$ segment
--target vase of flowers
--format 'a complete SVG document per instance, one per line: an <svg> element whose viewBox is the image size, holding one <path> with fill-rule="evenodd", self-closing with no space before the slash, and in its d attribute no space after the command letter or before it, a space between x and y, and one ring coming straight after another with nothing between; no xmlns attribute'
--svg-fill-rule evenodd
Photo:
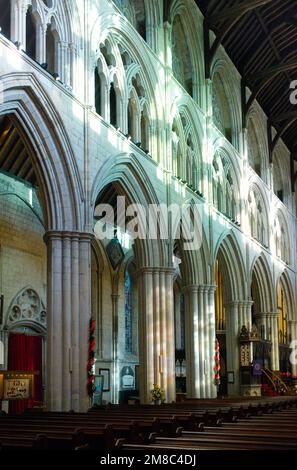
<svg viewBox="0 0 297 470"><path fill-rule="evenodd" d="M163 389L162 390L158 384L154 384L153 388L151 391L151 397L153 404L157 405L165 402L165 392Z"/></svg>

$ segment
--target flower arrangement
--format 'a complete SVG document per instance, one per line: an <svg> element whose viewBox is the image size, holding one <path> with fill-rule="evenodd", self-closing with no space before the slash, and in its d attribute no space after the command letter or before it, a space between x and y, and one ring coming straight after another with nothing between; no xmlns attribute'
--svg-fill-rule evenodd
<svg viewBox="0 0 297 470"><path fill-rule="evenodd" d="M165 401L165 391L162 389L161 389L159 385L155 384L154 383L153 389L150 391L152 400L155 403L162 401L160 402L164 403Z"/></svg>

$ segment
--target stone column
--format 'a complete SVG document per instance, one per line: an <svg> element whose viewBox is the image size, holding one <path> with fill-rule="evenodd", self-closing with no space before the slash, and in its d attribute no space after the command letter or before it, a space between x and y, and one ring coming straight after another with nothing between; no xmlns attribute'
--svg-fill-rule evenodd
<svg viewBox="0 0 297 470"><path fill-rule="evenodd" d="M240 395L240 380L239 347L239 339L240 325L239 306L240 302L235 301L225 304L226 314L226 323L227 327L226 336L227 365L228 371L234 371L234 384L228 384L228 395ZM242 305L240 305L241 309L241 320L244 320L244 309Z"/></svg>
<svg viewBox="0 0 297 470"><path fill-rule="evenodd" d="M269 316L268 314L262 312L255 315L255 317L257 322L257 326L259 334L259 337L261 337L261 333L263 330L264 336L264 338L261 338L267 340L271 339Z"/></svg>
<svg viewBox="0 0 297 470"><path fill-rule="evenodd" d="M49 232L45 235L48 251L47 311L48 324L47 337L47 404L50 411L66 411L70 409L77 411L86 411L89 405L89 400L87 394L87 386L88 334L91 309L91 235L86 233L70 232Z"/></svg>
<svg viewBox="0 0 297 470"><path fill-rule="evenodd" d="M24 48L26 45L26 14L28 6L27 3L22 0L11 0L10 4L11 14L11 42L20 42Z"/></svg>
<svg viewBox="0 0 297 470"><path fill-rule="evenodd" d="M118 351L118 333L119 329L118 324L118 303L119 297L118 293L114 293L111 295L112 307L112 330L113 334L112 355L113 364L112 362L113 370L113 384L112 397L113 403L119 403L119 374Z"/></svg>
<svg viewBox="0 0 297 470"><path fill-rule="evenodd" d="M290 340L291 342L295 341L296 343L296 344L293 344L293 352L291 360L292 367L292 371L293 375L297 375L297 325L297 320L289 320L288 323ZM296 364L293 363L296 361ZM293 358L293 362L292 360Z"/></svg>
<svg viewBox="0 0 297 470"><path fill-rule="evenodd" d="M46 26L43 25L37 22L36 27L36 61L40 63L41 64L46 63Z"/></svg>
<svg viewBox="0 0 297 470"><path fill-rule="evenodd" d="M278 312L270 312L266 314L267 322L268 336L268 339L272 342L271 361L271 368L274 372L279 370L279 352L278 329Z"/></svg>
<svg viewBox="0 0 297 470"><path fill-rule="evenodd" d="M214 286L204 285L193 285L185 287L185 310L186 332L186 350L187 372L187 396L190 398L214 398L216 395L216 388L214 384L214 367L215 345L215 321L214 294L215 290Z"/></svg>
<svg viewBox="0 0 297 470"><path fill-rule="evenodd" d="M246 300L248 301L238 301L238 317L239 327L241 330L242 326L246 326L248 330L250 330L252 326L252 313L251 308L252 310L253 301L252 301Z"/></svg>
<svg viewBox="0 0 297 470"><path fill-rule="evenodd" d="M165 390L166 400L168 403L175 400L175 356L174 333L173 289L173 270L170 268L142 268L139 272L139 298L140 320L140 398L142 403L151 403L150 392L155 382Z"/></svg>

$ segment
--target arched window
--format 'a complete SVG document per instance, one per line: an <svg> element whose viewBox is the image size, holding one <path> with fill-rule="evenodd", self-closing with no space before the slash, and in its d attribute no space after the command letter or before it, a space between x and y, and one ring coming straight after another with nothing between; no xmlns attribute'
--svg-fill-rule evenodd
<svg viewBox="0 0 297 470"><path fill-rule="evenodd" d="M264 207L264 203L260 194L258 190L254 188L251 188L248 196L249 210L250 233L253 238L257 239L260 243L266 247L268 247L269 242L268 239L268 218Z"/></svg>
<svg viewBox="0 0 297 470"><path fill-rule="evenodd" d="M114 85L114 83L111 83L110 88L110 124L114 125L112 126L117 126L117 97Z"/></svg>
<svg viewBox="0 0 297 470"><path fill-rule="evenodd" d="M231 113L229 104L220 74L216 72L213 78L213 94L212 98L213 104L213 120L215 125L226 138L232 143L232 134Z"/></svg>
<svg viewBox="0 0 297 470"><path fill-rule="evenodd" d="M237 216L236 211L236 206L235 193L233 181L233 180L229 170L226 179L226 213L231 219L235 220Z"/></svg>
<svg viewBox="0 0 297 470"><path fill-rule="evenodd" d="M141 146L143 150L149 152L150 148L149 150L149 121L146 109L142 109L144 110L141 113Z"/></svg>
<svg viewBox="0 0 297 470"><path fill-rule="evenodd" d="M216 286L215 299L215 307L216 327L216 331L224 331L226 328L226 313L224 305L223 287L223 283L222 274L219 267L219 263L220 262L216 261L215 270L215 282Z"/></svg>
<svg viewBox="0 0 297 470"><path fill-rule="evenodd" d="M34 16L32 12L32 6L29 6L26 15L26 52L32 59L36 60L36 22Z"/></svg>
<svg viewBox="0 0 297 470"><path fill-rule="evenodd" d="M290 264L290 242L286 225L284 217L280 209L277 213L274 225L275 252L278 257L282 259L285 263Z"/></svg>
<svg viewBox="0 0 297 470"><path fill-rule="evenodd" d="M141 113L139 99L136 89L133 87L130 93L130 96L128 104L128 132L131 137L131 140L135 143L139 144L141 137L140 133L141 131L140 127L141 117Z"/></svg>
<svg viewBox="0 0 297 470"><path fill-rule="evenodd" d="M124 15L134 27L143 38L146 41L146 16L144 0L114 0L114 1Z"/></svg>
<svg viewBox="0 0 297 470"><path fill-rule="evenodd" d="M275 156L273 164L273 187L275 195L283 202L284 202L284 187L282 173L283 169L281 168L280 167L278 160ZM281 161L285 164L285 157L284 159L282 155Z"/></svg>
<svg viewBox="0 0 297 470"><path fill-rule="evenodd" d="M52 25L48 25L47 31L46 34L46 56L47 70L51 73L57 73L57 42L54 31L53 32Z"/></svg>
<svg viewBox="0 0 297 470"><path fill-rule="evenodd" d="M281 283L279 283L278 290L278 329L279 343L282 344L287 344L288 339L287 334L287 309L284 296L284 292Z"/></svg>
<svg viewBox="0 0 297 470"><path fill-rule="evenodd" d="M100 115L102 115L102 106L101 95L102 91L101 86L101 80L100 76L98 72L98 67L95 67L94 75L95 89L95 106L96 112Z"/></svg>
<svg viewBox="0 0 297 470"><path fill-rule="evenodd" d="M0 12L1 12L0 16L0 20L1 34L3 34L6 38L10 40L11 36L11 9L10 0L0 0Z"/></svg>
<svg viewBox="0 0 297 470"><path fill-rule="evenodd" d="M258 176L262 177L262 168L260 148L261 148L259 142L254 124L252 119L250 118L248 121L247 133L248 147L248 158L249 164L258 175Z"/></svg>
<svg viewBox="0 0 297 470"><path fill-rule="evenodd" d="M132 344L133 346L132 339L132 286L131 277L128 271L129 270L126 270L125 277L125 287L124 285L125 293L125 351L128 353L132 353Z"/></svg>
<svg viewBox="0 0 297 470"><path fill-rule="evenodd" d="M172 67L173 73L175 77L190 95L193 96L193 72L192 67L191 58L185 32L183 23L181 19L180 15L176 15L173 22L172 29Z"/></svg>
<svg viewBox="0 0 297 470"><path fill-rule="evenodd" d="M213 162L213 202L217 209L224 214L234 222L240 221L237 209L238 192L238 188L235 183L234 171L229 159L230 158L218 151L215 156Z"/></svg>
<svg viewBox="0 0 297 470"><path fill-rule="evenodd" d="M187 183L195 189L194 180L193 170L194 166L194 148L192 140L191 135L189 135L187 141L187 145L186 166L186 177Z"/></svg>
<svg viewBox="0 0 297 470"><path fill-rule="evenodd" d="M135 107L133 106L133 102L132 98L130 98L128 104L128 133L131 137L132 140L134 140L134 134L135 136L134 127L134 111Z"/></svg>
<svg viewBox="0 0 297 470"><path fill-rule="evenodd" d="M262 311L261 294L260 292L261 288L261 284L258 276L257 269L254 269L252 274L251 291L251 299L253 303L252 306L252 325L256 325L261 335L261 339L266 339L267 340L271 339L271 329L267 330L267 326L265 323L261 323L259 315Z"/></svg>

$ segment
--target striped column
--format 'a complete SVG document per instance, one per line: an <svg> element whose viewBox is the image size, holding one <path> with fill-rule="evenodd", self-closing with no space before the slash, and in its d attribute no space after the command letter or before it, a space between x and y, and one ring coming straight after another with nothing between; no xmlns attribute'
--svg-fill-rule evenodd
<svg viewBox="0 0 297 470"><path fill-rule="evenodd" d="M173 284L173 275L174 271L170 268L144 268L139 271L139 296L140 318L140 398L142 403L151 403L150 391L155 383L164 389L167 403L174 401L176 397L175 388L175 355L174 332Z"/></svg>
<svg viewBox="0 0 297 470"><path fill-rule="evenodd" d="M68 232L48 232L45 237L48 253L47 312L47 370L46 397L48 409L52 411L67 411L71 409L78 411L86 411L89 405L87 393L88 330L91 313L91 235L86 233Z"/></svg>
<svg viewBox="0 0 297 470"><path fill-rule="evenodd" d="M208 285L192 285L184 288L185 294L185 310L186 332L186 358L187 370L186 374L187 380L187 396L190 398L212 398L216 397L216 388L214 382L215 352L215 318L214 297L215 287Z"/></svg>

